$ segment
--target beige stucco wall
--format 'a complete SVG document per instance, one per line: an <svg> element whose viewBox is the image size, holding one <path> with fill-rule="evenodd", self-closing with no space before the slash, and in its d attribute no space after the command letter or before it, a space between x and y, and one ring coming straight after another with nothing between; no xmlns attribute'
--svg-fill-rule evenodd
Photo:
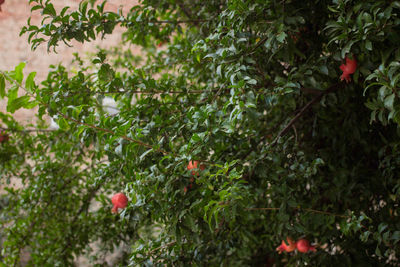
<svg viewBox="0 0 400 267"><path fill-rule="evenodd" d="M107 35L105 39L100 39L90 43L85 43L73 42L73 47L68 47L61 43L57 49L57 53L47 51L46 44L39 46L35 51L31 51L30 46L27 41L27 34L19 37L20 29L25 26L28 18L32 14L32 24L39 25L41 18L40 11L35 11L31 14L28 0L6 0L2 7L0 14L0 70L11 70L21 62L26 62L25 74L35 71L37 72L36 81L41 81L46 77L49 65L55 65L61 62L67 67L73 58L73 53L77 52L83 55L87 52L95 51L96 45L105 48L114 46L121 42L121 33L124 31L118 26L112 35ZM138 2L135 0L110 0L105 7L105 11L116 11L122 5L124 15L133 6ZM53 4L58 11L67 5L71 7L70 11L78 8L80 0L54 0ZM31 110L20 110L16 112L14 117L21 122L30 122L33 116ZM0 111L5 111L5 104L4 100L0 100ZM137 53L140 50L135 49Z"/></svg>

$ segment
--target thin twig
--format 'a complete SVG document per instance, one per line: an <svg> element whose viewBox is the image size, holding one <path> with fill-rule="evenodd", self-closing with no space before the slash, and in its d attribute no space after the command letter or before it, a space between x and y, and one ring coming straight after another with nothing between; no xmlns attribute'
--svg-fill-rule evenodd
<svg viewBox="0 0 400 267"><path fill-rule="evenodd" d="M193 15L190 9L186 8L186 7L182 1L178 0L176 2L180 8L186 16L188 19L193 20ZM196 22L195 25L197 24Z"/></svg>
<svg viewBox="0 0 400 267"><path fill-rule="evenodd" d="M173 245L177 242L175 241L173 241L171 242L156 248L148 252L147 255L148 256L150 257L153 253L157 251ZM139 263L141 263L147 260L147 258L145 258Z"/></svg>
<svg viewBox="0 0 400 267"><path fill-rule="evenodd" d="M207 22L211 20L205 19L195 19L193 20L180 20L174 21L164 20L152 21L148 21L149 23L164 24L179 24L188 23L192 23L196 24L200 22Z"/></svg>
<svg viewBox="0 0 400 267"><path fill-rule="evenodd" d="M0 130L2 130L10 132L24 132L22 133L29 132L53 132L57 130L47 129L26 129L22 130L10 128L6 128L0 127Z"/></svg>
<svg viewBox="0 0 400 267"><path fill-rule="evenodd" d="M298 210L302 210L314 213L323 214L338 217L347 218L350 217L346 215L336 214L324 211L317 210L306 208L295 207L292 209ZM262 210L260 211L267 210L280 210L280 208L270 207L266 207L268 208L247 208L244 210L250 210L248 211L257 210Z"/></svg>
<svg viewBox="0 0 400 267"><path fill-rule="evenodd" d="M162 246L156 248L150 251L148 254L152 254L157 251L170 246L174 245L176 242L177 241L173 241L171 242L166 244Z"/></svg>
<svg viewBox="0 0 400 267"><path fill-rule="evenodd" d="M302 210L311 212L316 213L322 214L329 215L337 217L347 218L350 217L346 215L336 214L324 211L317 210L306 208L302 208Z"/></svg>
<svg viewBox="0 0 400 267"><path fill-rule="evenodd" d="M143 21L139 21L142 23L146 23L163 24L186 24L184 23L191 24L189 23L197 24L201 22L208 22L212 20L208 19L192 19L190 20L175 20L177 21L169 20L155 20ZM123 22L128 24L133 22L128 20L124 20ZM136 20L135 23L137 23Z"/></svg>
<svg viewBox="0 0 400 267"><path fill-rule="evenodd" d="M262 39L248 52L245 51L236 56L232 59L224 62L225 63L231 63L235 61L239 58L243 56L251 55L252 54L263 44L268 40L268 36Z"/></svg>
<svg viewBox="0 0 400 267"><path fill-rule="evenodd" d="M104 95L107 94L179 94L183 93L188 94L201 94L205 92L214 92L220 90L218 89L213 89L211 90L196 90L182 91L184 90L176 91L169 91L153 90L149 91L131 90L126 90L122 91L118 90L114 91L107 91L103 92L99 91L88 91L80 92L82 91L76 92L69 92L69 94L83 94L81 93L92 94Z"/></svg>
<svg viewBox="0 0 400 267"><path fill-rule="evenodd" d="M251 211L254 210L278 210L281 208L275 208L272 207L268 208L246 208L245 210Z"/></svg>
<svg viewBox="0 0 400 267"><path fill-rule="evenodd" d="M76 123L82 125L86 126L90 128L104 132L117 136L116 132L115 132L111 130L99 127L94 125L79 121L64 114L60 112L58 112L56 113L68 120ZM158 152L162 153L165 155L171 154L170 153L164 150L160 149L154 149L154 147L153 146L138 140L134 139L131 138L124 135L118 136L123 139L140 145L144 147L151 148Z"/></svg>
<svg viewBox="0 0 400 267"><path fill-rule="evenodd" d="M321 99L323 96L336 90L341 87L341 83L337 83L328 88L327 90L323 91L306 104L296 115L278 134L274 140L271 144L272 147L276 144L280 137L284 136L289 130L296 122L301 117L305 114L305 112Z"/></svg>
<svg viewBox="0 0 400 267"><path fill-rule="evenodd" d="M295 125L292 125L292 128L294 132L295 136L295 142L297 145L298 139L297 131Z"/></svg>

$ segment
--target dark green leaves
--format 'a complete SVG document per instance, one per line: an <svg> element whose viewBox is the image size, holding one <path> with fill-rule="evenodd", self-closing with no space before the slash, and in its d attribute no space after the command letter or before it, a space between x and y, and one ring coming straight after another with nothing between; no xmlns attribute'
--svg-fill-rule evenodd
<svg viewBox="0 0 400 267"><path fill-rule="evenodd" d="M42 13L44 15L49 15L53 17L57 16L56 15L56 11L52 3L46 3L45 7L43 8ZM31 8L33 9L32 12L35 9Z"/></svg>
<svg viewBox="0 0 400 267"><path fill-rule="evenodd" d="M109 64L102 64L98 72L98 77L100 81L107 82L114 78L114 72Z"/></svg>

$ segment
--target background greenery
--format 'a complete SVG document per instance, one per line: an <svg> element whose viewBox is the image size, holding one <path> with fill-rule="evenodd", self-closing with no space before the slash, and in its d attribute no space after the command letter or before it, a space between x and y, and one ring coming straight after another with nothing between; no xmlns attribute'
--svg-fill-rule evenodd
<svg viewBox="0 0 400 267"><path fill-rule="evenodd" d="M143 0L126 14L104 11L104 2L82 1L78 10L55 10L52 1L30 0L34 12L42 12L42 25L32 25L30 19L20 33L28 36L33 49L46 44L50 52L57 51L57 44L73 41L88 42L112 33L116 26L124 28L124 45L108 51L102 50L89 59L76 55L75 67L67 70L63 65L51 66L46 81L35 81L35 72L23 77L24 62L13 70L0 72L0 97L8 99L7 112L0 113L1 126L10 136L10 140L0 144L0 175L7 192L1 196L2 266L19 266L21 250L30 251L30 266L70 266L79 255L86 255L94 266L106 266L105 256L118 248L120 266L303 266L398 266L400 254L399 200L400 194L399 84L400 72L400 1L348 0L277 1L273 0ZM317 252L305 254L295 252L279 254L274 250L288 235L294 239L305 238L317 246ZM23 126L13 119L12 113L19 108L39 108L37 125ZM358 66L349 83L340 82L340 67L346 56L357 58ZM122 190L129 198L129 206L117 215L111 213L110 196ZM185 194L193 174L187 168L189 160L200 160L206 167ZM114 98L120 111L111 115L102 104L105 96ZM49 130L44 120L46 114L55 118L61 129ZM131 54L130 45L140 45L143 51L142 58ZM22 188L7 186L13 178L24 184Z"/></svg>

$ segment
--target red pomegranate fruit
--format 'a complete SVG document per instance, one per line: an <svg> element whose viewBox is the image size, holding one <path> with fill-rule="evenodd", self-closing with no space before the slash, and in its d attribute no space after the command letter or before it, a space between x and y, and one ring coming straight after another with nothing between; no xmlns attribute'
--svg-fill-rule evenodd
<svg viewBox="0 0 400 267"><path fill-rule="evenodd" d="M128 199L124 193L118 193L114 195L111 200L113 205L112 211L113 213L117 213L119 208L123 209L127 206L128 200Z"/></svg>
<svg viewBox="0 0 400 267"><path fill-rule="evenodd" d="M301 239L296 242L296 246L297 250L301 253L306 253L310 251L316 252L316 248L315 247L310 245L309 241L305 239Z"/></svg>
<svg viewBox="0 0 400 267"><path fill-rule="evenodd" d="M197 161L189 161L189 163L187 167L188 170L196 169L198 168L199 162ZM200 167L199 165L200 170L204 170L205 169L205 165L201 164L200 163ZM192 175L199 175L198 172L195 171L191 171Z"/></svg>
<svg viewBox="0 0 400 267"><path fill-rule="evenodd" d="M296 244L292 239L288 237L287 240L287 245L283 239L282 242L280 246L278 246L276 250L280 253L279 254L283 252L291 252L295 250L296 248Z"/></svg>
<svg viewBox="0 0 400 267"><path fill-rule="evenodd" d="M344 72L343 73L340 78L342 82L344 79L347 83L351 81L351 79L350 75L354 73L356 70L357 66L357 62L355 57L354 56L353 60L346 57L345 59L346 63L347 64L344 64L340 65L340 69Z"/></svg>

